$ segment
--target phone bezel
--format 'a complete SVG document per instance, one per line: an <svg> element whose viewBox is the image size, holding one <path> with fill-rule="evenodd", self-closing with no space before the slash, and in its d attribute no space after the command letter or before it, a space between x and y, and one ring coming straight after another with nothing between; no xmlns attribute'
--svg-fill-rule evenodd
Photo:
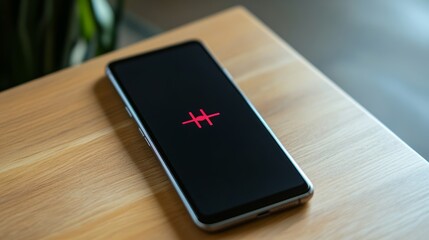
<svg viewBox="0 0 429 240"><path fill-rule="evenodd" d="M297 205L310 199L313 193L313 186L309 180L280 142L266 123L254 107L238 87L233 81L231 75L221 66L217 60L200 41L193 40L144 53L109 63L106 69L106 73L139 127L145 136L168 176L196 225L205 230L214 231L254 218L258 217L259 214L278 210L290 205ZM181 185L180 180L174 172L174 170L165 159L167 158L144 120L139 115L135 109L134 104L123 88L120 81L117 80L114 69L114 65L124 61L132 61L133 59L163 51L167 51L172 48L180 47L187 44L198 44L212 60L229 81L243 99L253 111L261 122L269 132L275 141L293 164L295 168L303 178L305 183L301 186L299 190L293 191L289 189L281 193L274 194L232 210L227 210L214 216L205 216L196 209L186 196L187 194L185 188Z"/></svg>

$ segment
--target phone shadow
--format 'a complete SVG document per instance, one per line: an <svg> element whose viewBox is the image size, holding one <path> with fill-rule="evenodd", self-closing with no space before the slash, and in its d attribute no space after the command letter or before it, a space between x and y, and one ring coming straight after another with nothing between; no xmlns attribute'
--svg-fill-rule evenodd
<svg viewBox="0 0 429 240"><path fill-rule="evenodd" d="M243 225L238 226L214 234L206 232L198 228L192 221L178 195L169 180L156 157L143 138L139 136L140 141L135 141L136 138L130 138L130 134L140 135L134 122L131 127L115 128L115 134L123 147L130 157L132 161L141 174L142 179L150 188L150 190L158 203L162 211L178 238L183 239L192 239L233 237L234 235L249 236L260 231L264 228L276 225L284 232L288 228L304 218L309 207L307 204L281 213L274 214L269 217L249 222ZM96 98L106 117L112 126L116 126L126 121L131 121L128 116L124 108L122 101L107 77L98 79L93 89ZM142 155L142 151L147 154L144 158ZM160 233L161 236L168 233Z"/></svg>

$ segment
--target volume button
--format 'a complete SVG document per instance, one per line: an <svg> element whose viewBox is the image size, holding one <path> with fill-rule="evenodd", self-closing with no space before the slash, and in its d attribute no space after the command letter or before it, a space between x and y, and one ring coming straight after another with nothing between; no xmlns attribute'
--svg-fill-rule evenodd
<svg viewBox="0 0 429 240"><path fill-rule="evenodd" d="M152 148L150 143L149 142L145 136L144 138L150 148Z"/></svg>
<svg viewBox="0 0 429 240"><path fill-rule="evenodd" d="M125 106L125 110L126 110L130 118L134 118L133 117L130 111L127 106Z"/></svg>
<svg viewBox="0 0 429 240"><path fill-rule="evenodd" d="M140 133L142 136L143 137L145 138L145 136L143 132L139 126L138 129Z"/></svg>
<svg viewBox="0 0 429 240"><path fill-rule="evenodd" d="M151 146L149 142L145 136L143 132L140 127L138 129L140 133L147 143L150 148Z"/></svg>

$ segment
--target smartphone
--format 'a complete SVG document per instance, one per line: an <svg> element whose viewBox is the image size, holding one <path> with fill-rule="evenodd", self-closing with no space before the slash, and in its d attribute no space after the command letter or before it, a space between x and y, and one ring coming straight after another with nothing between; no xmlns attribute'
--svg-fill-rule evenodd
<svg viewBox="0 0 429 240"><path fill-rule="evenodd" d="M268 215L274 212L309 201L313 193L312 184L285 149L249 101L232 81L231 76L215 59L200 41L189 41L114 62L108 64L106 72L114 87L122 99L128 112L138 125L139 130L157 157L196 225L205 230L216 231L252 219Z"/></svg>

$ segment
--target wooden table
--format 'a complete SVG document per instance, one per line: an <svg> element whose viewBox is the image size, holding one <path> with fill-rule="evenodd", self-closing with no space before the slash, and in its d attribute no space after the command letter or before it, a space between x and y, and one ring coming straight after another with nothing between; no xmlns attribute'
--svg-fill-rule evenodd
<svg viewBox="0 0 429 240"><path fill-rule="evenodd" d="M172 238L194 239L213 238L259 239L263 237L283 239L388 238L427 238L429 234L429 167L428 163L248 12L239 6L90 61L84 64L58 72L0 94L0 239L59 238L114 238L149 239ZM315 185L314 198L306 205L234 228L217 234L206 234L194 225L154 155L141 137L134 122L128 117L121 101L106 77L103 69L109 61L192 38L200 38L232 74L236 81Z"/></svg>

